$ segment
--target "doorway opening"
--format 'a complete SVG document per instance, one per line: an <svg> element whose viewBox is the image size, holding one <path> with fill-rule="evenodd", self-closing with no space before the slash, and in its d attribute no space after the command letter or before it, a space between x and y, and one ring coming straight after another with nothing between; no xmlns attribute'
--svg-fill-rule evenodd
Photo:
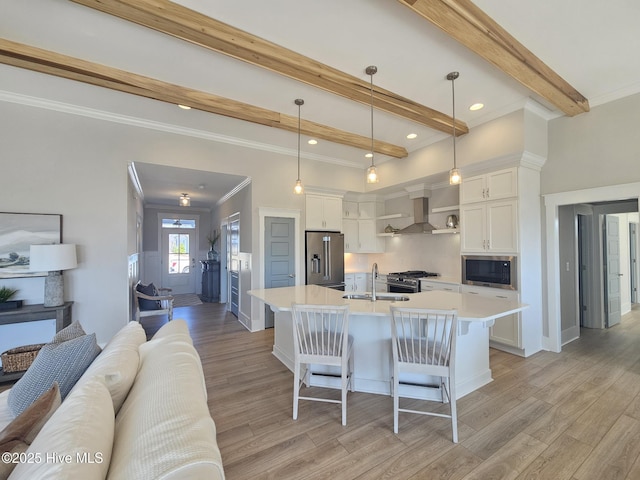
<svg viewBox="0 0 640 480"><path fill-rule="evenodd" d="M622 200L562 205L558 209L559 243L559 262L561 326L561 341L563 345L579 337L581 328L603 329L612 327L620 322L621 316L631 311L632 306L637 300L636 290L638 271L636 257L639 246L635 227L638 222L638 199L626 199Z"/></svg>

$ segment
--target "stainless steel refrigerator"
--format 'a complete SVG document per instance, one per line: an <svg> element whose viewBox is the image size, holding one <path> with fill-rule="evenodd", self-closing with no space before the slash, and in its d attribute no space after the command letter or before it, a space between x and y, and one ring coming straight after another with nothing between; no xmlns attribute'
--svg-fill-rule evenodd
<svg viewBox="0 0 640 480"><path fill-rule="evenodd" d="M344 290L344 235L338 232L306 231L305 245L306 269L306 284L311 284L320 285L340 290Z"/></svg>

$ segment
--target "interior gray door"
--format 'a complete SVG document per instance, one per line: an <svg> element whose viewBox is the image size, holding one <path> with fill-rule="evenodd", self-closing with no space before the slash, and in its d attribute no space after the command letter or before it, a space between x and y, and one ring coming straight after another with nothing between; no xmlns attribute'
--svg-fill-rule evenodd
<svg viewBox="0 0 640 480"><path fill-rule="evenodd" d="M619 218L613 215L605 215L605 226L604 238L605 246L604 250L605 280L605 293L606 327L609 328L619 323L621 319L621 298L620 283L621 279L620 266L620 248L619 225Z"/></svg>
<svg viewBox="0 0 640 480"><path fill-rule="evenodd" d="M631 287L631 303L638 303L638 281L637 274L638 276L637 263L637 223L629 223L630 249L630 267L631 277L630 281Z"/></svg>
<svg viewBox="0 0 640 480"><path fill-rule="evenodd" d="M270 217L265 217L265 288L271 288L295 286L295 265L294 230L295 222L293 218ZM273 327L273 313L267 305L265 308L265 328Z"/></svg>

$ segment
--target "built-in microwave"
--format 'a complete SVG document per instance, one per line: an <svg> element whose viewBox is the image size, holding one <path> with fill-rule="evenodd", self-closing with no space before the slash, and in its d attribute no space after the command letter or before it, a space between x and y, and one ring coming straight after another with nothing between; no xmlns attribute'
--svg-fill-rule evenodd
<svg viewBox="0 0 640 480"><path fill-rule="evenodd" d="M517 257L513 256L468 256L462 255L462 283L472 285L517 290Z"/></svg>

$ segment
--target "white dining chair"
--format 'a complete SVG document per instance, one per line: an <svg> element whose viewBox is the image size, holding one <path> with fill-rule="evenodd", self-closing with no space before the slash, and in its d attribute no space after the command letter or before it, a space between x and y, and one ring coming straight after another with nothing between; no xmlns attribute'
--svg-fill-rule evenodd
<svg viewBox="0 0 640 480"><path fill-rule="evenodd" d="M393 371L392 386L394 421L394 433L398 433L399 412L428 415L451 418L454 444L458 442L455 382L455 354L457 330L457 310L414 309L405 307L391 306L392 320L392 337ZM400 376L404 373L419 374L419 378L424 376L424 386L429 387L434 384L427 377L439 377L438 387L441 391L441 402L450 404L450 414L445 414L434 411L406 409L400 408L401 384ZM420 384L413 375L411 385L415 386Z"/></svg>
<svg viewBox="0 0 640 480"><path fill-rule="evenodd" d="M353 370L353 337L348 335L349 305L306 305L293 303L292 309L294 344L294 374L293 419L298 419L298 400L307 400L341 404L342 410L342 425L346 425L347 411L347 392L349 387L354 390L352 374ZM337 400L310 396L300 396L300 390L303 385L309 386L312 377L323 373L314 373L310 370L312 365L320 365L340 367L341 391L341 400Z"/></svg>

